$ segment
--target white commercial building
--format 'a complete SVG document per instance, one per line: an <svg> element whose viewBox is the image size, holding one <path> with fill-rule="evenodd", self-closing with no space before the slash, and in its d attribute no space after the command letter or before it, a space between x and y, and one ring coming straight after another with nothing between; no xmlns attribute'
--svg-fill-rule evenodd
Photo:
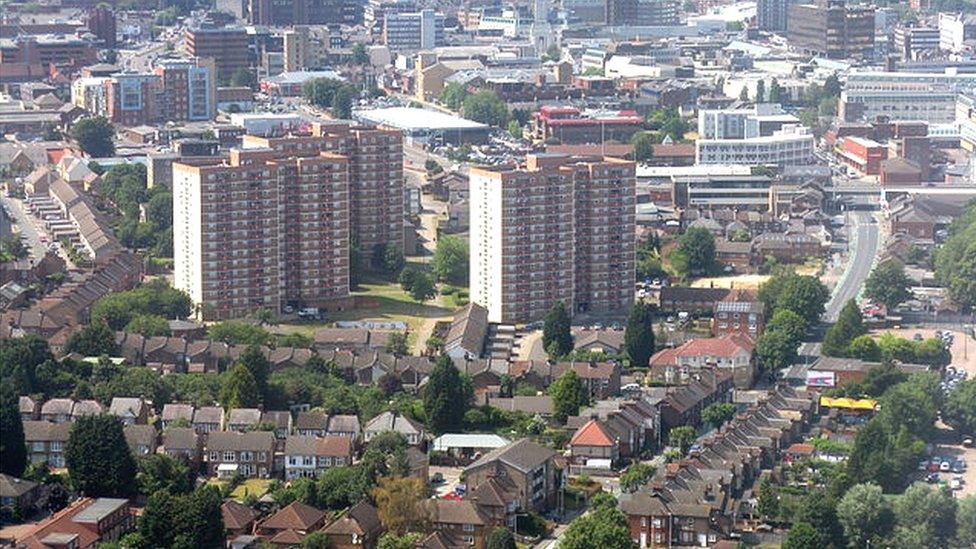
<svg viewBox="0 0 976 549"><path fill-rule="evenodd" d="M430 9L425 9L417 13L405 13L387 14L385 18L384 33L384 43L392 51L406 51L427 50L444 45L444 15L436 13Z"/></svg>
<svg viewBox="0 0 976 549"><path fill-rule="evenodd" d="M961 13L939 13L938 26L940 37L940 49L954 53L961 53L963 49L965 41L976 39L976 15Z"/></svg>
<svg viewBox="0 0 976 549"><path fill-rule="evenodd" d="M814 137L807 127L790 125L776 131L772 135L737 139L699 139L696 143L696 163L701 164L737 164L760 165L773 164L782 166L793 165L804 165L812 163L815 143Z"/></svg>
<svg viewBox="0 0 976 549"><path fill-rule="evenodd" d="M976 74L959 74L948 71L943 73L861 72L854 72L849 75L840 99L839 112L844 121L873 120L879 116L886 116L892 120L906 121L913 120L939 124L950 123L955 120L956 97L961 92L976 90Z"/></svg>

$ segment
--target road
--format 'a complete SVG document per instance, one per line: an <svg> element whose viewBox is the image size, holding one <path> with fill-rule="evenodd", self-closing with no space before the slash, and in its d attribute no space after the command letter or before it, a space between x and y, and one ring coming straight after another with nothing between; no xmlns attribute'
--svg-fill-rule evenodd
<svg viewBox="0 0 976 549"><path fill-rule="evenodd" d="M878 253L880 244L879 227L871 213L855 211L848 214L851 221L849 251L847 262L847 267L839 282L834 288L830 299L826 305L823 319L827 322L835 321L841 309L848 300L856 298L864 282L869 275Z"/></svg>
<svg viewBox="0 0 976 549"><path fill-rule="evenodd" d="M37 227L27 211L21 200L7 197L0 197L0 201L7 207L11 214L13 227L17 229L22 237L22 241L29 251L31 257L36 259L43 257L49 245L39 241L43 233Z"/></svg>

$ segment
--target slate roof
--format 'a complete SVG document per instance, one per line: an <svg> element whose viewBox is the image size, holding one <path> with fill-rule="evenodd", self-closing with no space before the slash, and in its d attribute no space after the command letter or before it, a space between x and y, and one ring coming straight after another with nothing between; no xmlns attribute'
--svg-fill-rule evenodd
<svg viewBox="0 0 976 549"><path fill-rule="evenodd" d="M273 433L264 431L255 431L242 433L234 432L226 432L216 431L208 434L206 449L214 451L272 451L274 444L274 437Z"/></svg>
<svg viewBox="0 0 976 549"><path fill-rule="evenodd" d="M522 472L527 472L541 465L557 454L550 449L523 438L508 445L491 451L485 454L465 470L477 468L497 460L509 465Z"/></svg>

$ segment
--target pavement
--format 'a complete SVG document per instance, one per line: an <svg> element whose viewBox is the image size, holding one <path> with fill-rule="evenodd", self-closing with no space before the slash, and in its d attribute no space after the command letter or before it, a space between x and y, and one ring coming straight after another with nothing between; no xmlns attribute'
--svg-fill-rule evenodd
<svg viewBox="0 0 976 549"><path fill-rule="evenodd" d="M830 299L826 305L823 319L828 322L834 322L846 302L857 297L864 283L871 271L879 250L881 240L878 225L870 212L848 212L850 223L850 240L847 267L833 291Z"/></svg>
<svg viewBox="0 0 976 549"><path fill-rule="evenodd" d="M48 247L48 243L41 242L42 235L50 241L50 236L35 224L35 219L27 210L22 200L14 198L3 196L0 200L7 207L11 214L13 227L17 229L21 235L23 243L27 246L31 257L36 259L44 256Z"/></svg>

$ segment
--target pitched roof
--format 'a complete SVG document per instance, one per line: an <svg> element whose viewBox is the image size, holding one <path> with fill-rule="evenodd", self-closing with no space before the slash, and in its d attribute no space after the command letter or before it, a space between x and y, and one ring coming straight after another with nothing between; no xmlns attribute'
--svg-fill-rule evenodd
<svg viewBox="0 0 976 549"><path fill-rule="evenodd" d="M352 451L352 442L349 437L339 436L326 436L322 437L295 435L291 435L286 438L285 445L285 455L325 456L346 457L351 455Z"/></svg>
<svg viewBox="0 0 976 549"><path fill-rule="evenodd" d="M537 467L553 457L557 453L550 449L523 438L504 447L493 450L485 454L465 470L474 469L497 460L513 467L523 472L527 472Z"/></svg>
<svg viewBox="0 0 976 549"><path fill-rule="evenodd" d="M592 419L577 430L570 441L570 445L612 447L615 444L613 440L599 421Z"/></svg>
<svg viewBox="0 0 976 549"><path fill-rule="evenodd" d="M191 427L177 428L179 427L171 427L164 430L162 436L163 446L168 449L189 449L193 450L197 448L199 439L195 430Z"/></svg>
<svg viewBox="0 0 976 549"><path fill-rule="evenodd" d="M329 534L349 535L353 534L362 535L382 530L382 526L378 515L377 509L365 501L360 501L349 509L345 514L325 527L322 531Z"/></svg>
<svg viewBox="0 0 976 549"><path fill-rule="evenodd" d="M307 531L313 527L325 517L326 513L323 511L297 501L295 501L260 523L260 528L279 530L291 529Z"/></svg>
<svg viewBox="0 0 976 549"><path fill-rule="evenodd" d="M193 423L198 424L220 424L223 418L223 409L215 406L205 406L195 410L193 416Z"/></svg>
<svg viewBox="0 0 976 549"><path fill-rule="evenodd" d="M226 500L221 506L221 512L225 529L235 530L246 529L260 516L260 513L250 507L237 502L233 500Z"/></svg>
<svg viewBox="0 0 976 549"><path fill-rule="evenodd" d="M444 342L445 348L449 349L457 347L477 355L481 353L488 328L488 310L481 305L471 302L459 311L455 315Z"/></svg>
<svg viewBox="0 0 976 549"><path fill-rule="evenodd" d="M222 451L272 451L274 444L274 437L273 433L265 431L253 431L244 433L234 432L213 432L208 434L207 441L207 446L208 450Z"/></svg>
<svg viewBox="0 0 976 549"><path fill-rule="evenodd" d="M0 497L4 497L17 498L28 492L37 486L37 483L28 480L22 479L6 474L0 473Z"/></svg>
<svg viewBox="0 0 976 549"><path fill-rule="evenodd" d="M190 404L170 403L164 405L162 410L161 417L161 421L171 421L182 418L190 422L192 421L194 414L194 406Z"/></svg>
<svg viewBox="0 0 976 549"><path fill-rule="evenodd" d="M54 423L46 421L24 421L23 426L26 441L61 441L66 442L69 437L71 427L71 423Z"/></svg>
<svg viewBox="0 0 976 549"><path fill-rule="evenodd" d="M364 430L368 432L377 432L390 430L401 433L416 434L423 432L423 426L416 422L398 413L391 411L386 411L375 417L366 424Z"/></svg>
<svg viewBox="0 0 976 549"><path fill-rule="evenodd" d="M434 499L427 501L428 508L431 513L431 520L436 523L468 525L485 525L487 522L475 503L468 500L456 500Z"/></svg>

